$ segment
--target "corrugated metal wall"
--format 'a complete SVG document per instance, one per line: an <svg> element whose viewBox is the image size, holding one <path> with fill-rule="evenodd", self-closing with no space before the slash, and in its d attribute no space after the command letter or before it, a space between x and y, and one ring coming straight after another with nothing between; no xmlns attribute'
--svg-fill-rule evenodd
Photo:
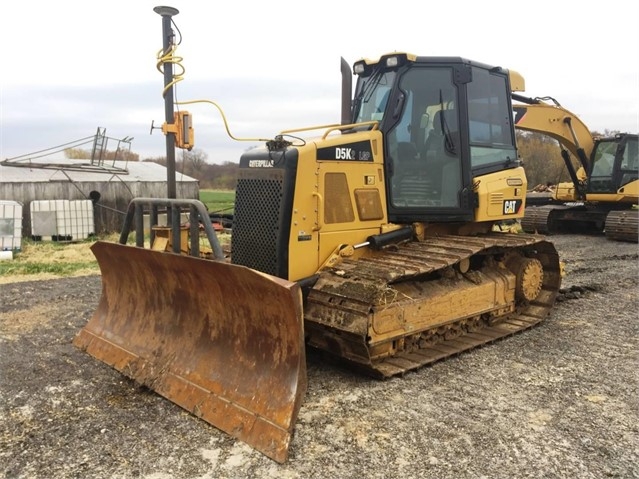
<svg viewBox="0 0 639 479"><path fill-rule="evenodd" d="M8 200L21 202L23 206L22 234L26 237L31 237L30 202L37 200L53 200L66 199L71 200L88 199L91 192L96 191L100 193L100 199L94 204L95 224L95 234L119 232L130 200L136 197L147 197L164 198L168 195L166 182L162 181L153 182L149 181L127 182L120 181L116 178L110 178L110 181L100 182L80 182L60 181L38 182L4 182L0 181L0 200ZM196 181L182 182L178 181L176 188L176 197L187 199L199 199L199 185Z"/></svg>

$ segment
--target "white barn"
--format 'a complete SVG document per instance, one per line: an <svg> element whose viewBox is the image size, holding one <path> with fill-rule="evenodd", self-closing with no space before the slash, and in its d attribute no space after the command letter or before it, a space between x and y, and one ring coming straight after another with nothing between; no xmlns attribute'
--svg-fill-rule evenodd
<svg viewBox="0 0 639 479"><path fill-rule="evenodd" d="M93 166L89 160L73 160L65 159L52 161L4 162L0 163L0 201L14 201L22 204L22 237L32 237L30 207L32 202L64 200L91 200L93 207L95 234L119 232L130 200L137 197L167 198L167 168L152 162L112 161L106 166ZM199 184L198 180L176 172L176 197L180 199L199 199Z"/></svg>

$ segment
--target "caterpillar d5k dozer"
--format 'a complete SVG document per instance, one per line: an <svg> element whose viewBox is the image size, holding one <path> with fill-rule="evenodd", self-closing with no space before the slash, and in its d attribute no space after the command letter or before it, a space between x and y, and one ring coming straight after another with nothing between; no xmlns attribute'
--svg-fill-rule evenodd
<svg viewBox="0 0 639 479"><path fill-rule="evenodd" d="M515 93L512 98L519 102L514 105L516 129L544 134L558 141L561 148L561 154L571 181L559 183L553 191L542 196L531 191L528 196L528 204L521 225L525 232L547 234L567 233L588 234L605 234L606 238L619 241L639 242L639 138L638 134L622 133L607 137L593 137L586 125L575 115L564 108L553 97L529 98ZM578 169L573 165L572 157L578 161Z"/></svg>
<svg viewBox="0 0 639 479"><path fill-rule="evenodd" d="M150 204L151 226L156 224L158 205L177 209L176 200L134 200L118 245L99 242L93 247L102 271L103 293L96 313L74 341L79 347L279 462L285 461L306 385L305 346L318 349L322 358L335 359L377 378L391 377L535 326L549 316L561 283L560 264L556 248L542 236L501 231L499 224L523 217L527 181L516 151L511 92L523 90L523 78L515 72L457 57L429 57L394 52L375 60L360 60L351 68L342 60L342 122L287 131L241 155L232 228L230 258L224 259L200 202L188 206L198 212L183 228L190 240L182 241L179 213L173 212L164 239L151 235L150 248L145 248L141 204ZM187 114L174 115L167 109L167 156L178 146L192 146ZM197 246L198 222L209 232L211 259ZM173 64L172 47L165 44L163 59L165 70ZM132 223L136 222L136 245L126 245ZM165 33L176 10L164 10ZM301 139L299 134L320 129L319 136ZM172 91L172 77L165 72L166 93ZM353 72L358 82L351 100Z"/></svg>

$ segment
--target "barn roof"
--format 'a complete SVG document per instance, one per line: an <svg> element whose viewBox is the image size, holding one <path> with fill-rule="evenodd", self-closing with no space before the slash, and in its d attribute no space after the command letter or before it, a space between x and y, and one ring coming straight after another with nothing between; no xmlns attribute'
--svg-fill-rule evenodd
<svg viewBox="0 0 639 479"><path fill-rule="evenodd" d="M0 183L25 183L67 181L78 182L101 182L112 181L114 177L123 182L167 182L167 168L154 162L118 161L107 161L100 167L91 165L90 160L78 160L62 159L51 161L32 159L27 162L13 163L18 166L9 165L7 161L0 163ZM176 182L197 182L197 179L176 172Z"/></svg>

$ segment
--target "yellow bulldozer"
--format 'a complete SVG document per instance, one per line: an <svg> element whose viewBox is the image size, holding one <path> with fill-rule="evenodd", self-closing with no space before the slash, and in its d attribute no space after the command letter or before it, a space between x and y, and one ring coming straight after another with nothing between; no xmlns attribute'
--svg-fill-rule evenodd
<svg viewBox="0 0 639 479"><path fill-rule="evenodd" d="M530 193L527 198L527 206L521 224L524 231L551 234L566 232L573 233L605 233L607 239L634 242L639 241L639 161L638 134L622 133L606 137L594 137L587 126L574 114L563 107L553 97L531 98L514 92L515 127L520 130L541 133L557 140L561 148L561 155L570 178L569 182L559 183L549 194ZM578 169L573 164L572 157L578 160Z"/></svg>
<svg viewBox="0 0 639 479"><path fill-rule="evenodd" d="M92 248L101 269L103 290L96 312L74 340L76 346L278 462L285 462L306 387L306 348L315 348L323 359L337 361L378 379L393 377L535 326L549 316L561 284L560 261L555 247L542 236L499 230L502 222L523 217L528 184L517 154L511 94L524 89L523 77L513 71L457 57L434 57L394 53L355 62L352 68L342 59L342 116L339 124L285 130L240 157L229 256L220 246L203 204L195 200L136 198L130 204L119 242L97 241ZM171 41L171 23L178 10L158 6L156 10L163 18L167 156L173 146L192 147L191 115L172 113ZM165 212L168 218L161 237L154 227ZM198 243L201 230L209 240L205 248Z"/></svg>

